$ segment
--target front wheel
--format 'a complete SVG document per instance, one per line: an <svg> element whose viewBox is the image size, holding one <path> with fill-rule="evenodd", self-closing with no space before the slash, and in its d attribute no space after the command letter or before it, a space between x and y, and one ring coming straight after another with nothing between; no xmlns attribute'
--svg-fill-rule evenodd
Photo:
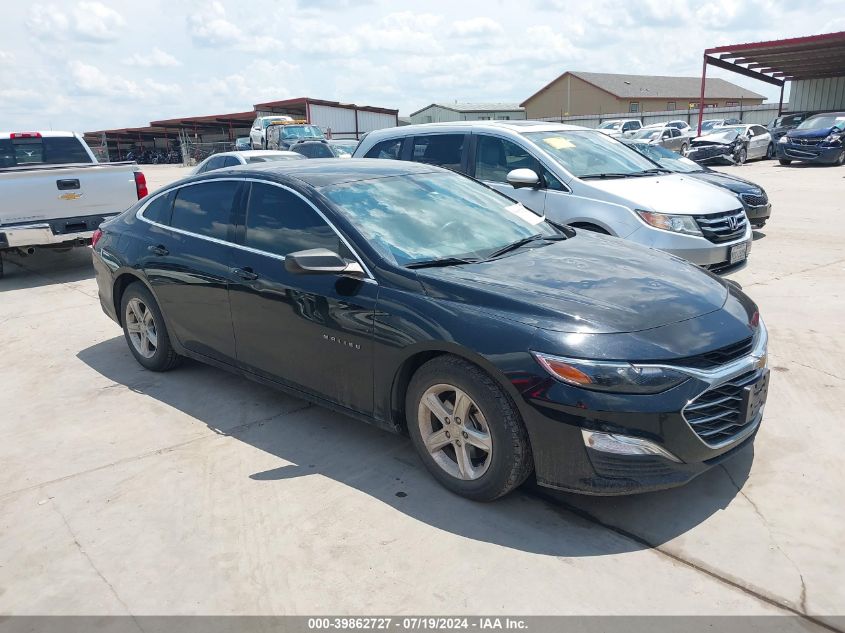
<svg viewBox="0 0 845 633"><path fill-rule="evenodd" d="M144 368L154 371L166 371L176 366L180 360L170 342L162 314L150 291L139 282L134 282L127 287L121 299L121 311L124 334L132 354Z"/></svg>
<svg viewBox="0 0 845 633"><path fill-rule="evenodd" d="M791 160L787 159L779 159L779 163L782 165L789 165L793 162Z"/></svg>
<svg viewBox="0 0 845 633"><path fill-rule="evenodd" d="M747 160L747 151L744 147L739 150L735 163L740 165L744 164Z"/></svg>
<svg viewBox="0 0 845 633"><path fill-rule="evenodd" d="M766 157L764 157L768 160L770 160L774 158L775 151L774 144L770 143L767 148Z"/></svg>
<svg viewBox="0 0 845 633"><path fill-rule="evenodd" d="M527 433L515 406L502 387L480 368L456 356L441 356L430 361L418 369L411 381L406 396L406 417L409 434L416 450L428 471L446 488L459 495L478 501L491 501L506 494L521 484L534 469Z"/></svg>
<svg viewBox="0 0 845 633"><path fill-rule="evenodd" d="M841 166L845 163L845 150L841 150L836 160L834 165Z"/></svg>
<svg viewBox="0 0 845 633"><path fill-rule="evenodd" d="M686 156L688 151L688 147L687 144L682 144L680 151L681 156Z"/></svg>

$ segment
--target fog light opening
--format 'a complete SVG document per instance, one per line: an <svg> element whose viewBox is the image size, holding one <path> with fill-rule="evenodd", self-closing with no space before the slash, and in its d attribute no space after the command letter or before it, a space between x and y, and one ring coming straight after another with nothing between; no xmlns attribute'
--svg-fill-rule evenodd
<svg viewBox="0 0 845 633"><path fill-rule="evenodd" d="M597 451L622 455L636 455L659 456L681 464L681 460L662 447L648 440L627 436L582 429L582 434L585 446Z"/></svg>

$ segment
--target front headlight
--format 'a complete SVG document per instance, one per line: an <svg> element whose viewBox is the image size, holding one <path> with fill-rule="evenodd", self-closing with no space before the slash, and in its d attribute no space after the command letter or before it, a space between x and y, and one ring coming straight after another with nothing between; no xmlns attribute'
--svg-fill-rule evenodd
<svg viewBox="0 0 845 633"><path fill-rule="evenodd" d="M789 142L788 136L784 135L779 138L778 143L785 144Z"/></svg>
<svg viewBox="0 0 845 633"><path fill-rule="evenodd" d="M826 137L823 141L823 142L828 143L833 143L841 141L840 137L840 133L836 132L838 133L832 133Z"/></svg>
<svg viewBox="0 0 845 633"><path fill-rule="evenodd" d="M701 236L702 234L698 226L693 217L684 215L666 214L637 210L637 214L649 225L662 230L690 235Z"/></svg>
<svg viewBox="0 0 845 633"><path fill-rule="evenodd" d="M553 377L565 383L586 389L598 391L634 394L652 394L664 391L680 384L689 378L685 373L669 368L644 365L638 365L622 362L607 362L568 358L532 352L538 363Z"/></svg>

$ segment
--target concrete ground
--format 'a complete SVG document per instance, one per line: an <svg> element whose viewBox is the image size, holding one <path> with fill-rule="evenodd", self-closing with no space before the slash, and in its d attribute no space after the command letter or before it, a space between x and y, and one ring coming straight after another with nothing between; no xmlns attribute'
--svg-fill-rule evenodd
<svg viewBox="0 0 845 633"><path fill-rule="evenodd" d="M529 485L497 503L481 505L448 494L424 472L408 441L216 369L189 362L167 375L143 371L130 355L119 328L101 312L87 249L9 259L0 288L0 412L0 614L365 614L386 613L493 614L805 614L839 627L831 617L845 613L845 466L845 335L845 168L785 167L766 162L726 169L764 185L774 204L773 220L756 235L749 266L732 275L759 304L771 334L772 383L764 423L753 448L681 489L625 498L593 498L543 492ZM186 173L178 167L144 167L153 188Z"/></svg>

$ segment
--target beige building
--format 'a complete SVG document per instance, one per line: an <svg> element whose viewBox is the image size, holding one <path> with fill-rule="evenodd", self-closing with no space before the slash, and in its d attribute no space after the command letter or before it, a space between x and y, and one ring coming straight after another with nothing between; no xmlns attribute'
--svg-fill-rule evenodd
<svg viewBox="0 0 845 633"><path fill-rule="evenodd" d="M564 73L520 104L525 108L526 118L533 119L559 117L571 115L633 113L673 110L684 110L698 107L700 91L700 77L681 77L613 74L569 71ZM718 78L706 79L705 108L760 105L766 97L750 90Z"/></svg>
<svg viewBox="0 0 845 633"><path fill-rule="evenodd" d="M455 103L433 103L409 115L410 122L415 124L424 123L476 120L512 120L525 119L525 110L519 105L515 103Z"/></svg>

